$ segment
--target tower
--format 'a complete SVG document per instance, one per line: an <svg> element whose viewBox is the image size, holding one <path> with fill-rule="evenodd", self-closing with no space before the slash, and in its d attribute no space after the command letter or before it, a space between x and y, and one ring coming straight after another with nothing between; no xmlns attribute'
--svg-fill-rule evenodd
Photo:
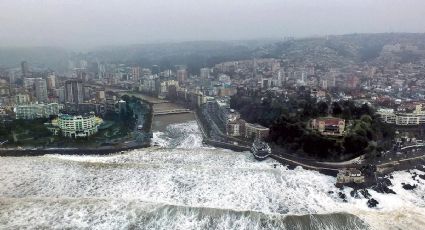
<svg viewBox="0 0 425 230"><path fill-rule="evenodd" d="M22 61L21 63L21 67L22 75L24 78L29 76L29 67L27 62L26 61Z"/></svg>
<svg viewBox="0 0 425 230"><path fill-rule="evenodd" d="M36 97L38 102L46 102L48 101L47 92L47 87L46 80L41 78L37 78L34 83L35 87L35 91Z"/></svg>
<svg viewBox="0 0 425 230"><path fill-rule="evenodd" d="M78 104L82 103L84 98L83 87L83 85L82 80L69 80L65 82L65 102L69 103Z"/></svg>

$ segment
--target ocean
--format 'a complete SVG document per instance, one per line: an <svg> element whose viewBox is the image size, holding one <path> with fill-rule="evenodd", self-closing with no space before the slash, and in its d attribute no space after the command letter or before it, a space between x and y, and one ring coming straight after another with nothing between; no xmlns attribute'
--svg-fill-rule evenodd
<svg viewBox="0 0 425 230"><path fill-rule="evenodd" d="M202 137L195 121L168 125L164 132L156 131L152 140L154 147L105 156L48 155L33 157L0 157L0 229L271 229L425 229L425 180L411 177L413 172L421 175L425 173L417 170L396 172L392 174L392 188L397 194L381 194L369 189L370 196L379 202L376 208L368 208L367 203L368 199L362 196L351 197L351 188L338 189L334 186L336 178L298 167L293 170L271 159L258 163L249 152L238 152L206 146L202 142ZM402 183L418 185L414 190L403 190ZM346 195L345 201L338 196L340 192Z"/></svg>

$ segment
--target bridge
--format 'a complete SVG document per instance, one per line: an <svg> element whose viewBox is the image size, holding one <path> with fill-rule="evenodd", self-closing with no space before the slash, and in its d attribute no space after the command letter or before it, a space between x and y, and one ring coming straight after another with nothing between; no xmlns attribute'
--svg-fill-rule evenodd
<svg viewBox="0 0 425 230"><path fill-rule="evenodd" d="M171 109L169 110L163 110L157 111L159 110L154 110L153 114L154 116L161 115L178 114L186 113L190 113L193 112L189 109Z"/></svg>

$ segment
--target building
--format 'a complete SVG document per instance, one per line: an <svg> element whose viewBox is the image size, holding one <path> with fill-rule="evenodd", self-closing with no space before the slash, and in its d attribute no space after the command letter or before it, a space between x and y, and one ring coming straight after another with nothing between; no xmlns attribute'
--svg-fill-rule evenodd
<svg viewBox="0 0 425 230"><path fill-rule="evenodd" d="M323 135L336 136L341 136L344 134L345 128L345 120L343 119L331 117L327 117L323 118L311 119L311 128L318 131Z"/></svg>
<svg viewBox="0 0 425 230"><path fill-rule="evenodd" d="M4 85L0 85L0 96L7 96L11 93L10 92L9 86Z"/></svg>
<svg viewBox="0 0 425 230"><path fill-rule="evenodd" d="M181 69L177 70L177 80L181 86L184 82L186 82L188 77L188 73L186 69Z"/></svg>
<svg viewBox="0 0 425 230"><path fill-rule="evenodd" d="M200 78L203 80L205 80L209 78L210 76L210 70L211 72L210 68L201 68L200 71Z"/></svg>
<svg viewBox="0 0 425 230"><path fill-rule="evenodd" d="M269 134L269 128L262 126L258 124L245 123L245 130L244 135L245 133L245 138L249 138L262 139L266 138Z"/></svg>
<svg viewBox="0 0 425 230"><path fill-rule="evenodd" d="M422 106L423 105L419 104L415 106L415 110L413 112L407 113L408 112L400 113L395 113L393 109L379 109L377 113L378 114L380 115L381 120L385 122L386 123L398 125L403 126L412 126L425 124L425 111L422 110Z"/></svg>
<svg viewBox="0 0 425 230"><path fill-rule="evenodd" d="M27 94L16 94L15 97L15 103L18 105L26 104L30 103L30 96Z"/></svg>
<svg viewBox="0 0 425 230"><path fill-rule="evenodd" d="M21 64L21 69L22 75L24 78L29 76L30 71L29 70L29 66L27 62L26 61L22 61Z"/></svg>
<svg viewBox="0 0 425 230"><path fill-rule="evenodd" d="M214 111L216 112L218 117L224 126L226 126L228 123L235 122L240 118L240 114L236 111L230 108L230 105L229 98L217 98L215 101L215 102L213 110Z"/></svg>
<svg viewBox="0 0 425 230"><path fill-rule="evenodd" d="M227 134L227 135L235 137L241 136L241 126L240 122L231 122L229 123L228 123L226 128Z"/></svg>
<svg viewBox="0 0 425 230"><path fill-rule="evenodd" d="M159 95L162 97L166 97L169 91L170 86L175 86L177 89L179 86L179 85L177 81L173 80L170 80L166 81L162 81L160 84Z"/></svg>
<svg viewBox="0 0 425 230"><path fill-rule="evenodd" d="M377 112L377 113L380 117L382 121L386 123L395 124L397 119L397 117L395 113L394 114L394 109L379 109Z"/></svg>
<svg viewBox="0 0 425 230"><path fill-rule="evenodd" d="M62 85L62 87L55 89L55 95L58 99L59 102L64 103L65 103L65 89Z"/></svg>
<svg viewBox="0 0 425 230"><path fill-rule="evenodd" d="M35 104L23 105L19 105L15 107L15 111L16 119L26 119L47 118L53 115L58 115L60 110L62 106L57 103L52 103L48 104Z"/></svg>
<svg viewBox="0 0 425 230"><path fill-rule="evenodd" d="M136 67L132 67L131 70L132 80L137 81L140 79L142 70L141 67L137 66Z"/></svg>
<svg viewBox="0 0 425 230"><path fill-rule="evenodd" d="M37 78L34 83L35 89L35 93L37 100L40 103L49 101L48 100L47 87L46 80L41 78Z"/></svg>
<svg viewBox="0 0 425 230"><path fill-rule="evenodd" d="M52 122L47 124L46 125L50 131L51 131L56 135L61 134L65 137L74 138L82 138L91 136L97 133L99 125L104 121L100 118L95 116L93 112L85 115L76 115L60 114L57 119L52 120Z"/></svg>
<svg viewBox="0 0 425 230"><path fill-rule="evenodd" d="M340 170L338 174L337 175L337 184L342 184L355 183L360 184L358 183L363 183L365 182L365 178L362 174L360 170L353 168L348 169Z"/></svg>
<svg viewBox="0 0 425 230"><path fill-rule="evenodd" d="M160 84L160 80L158 76L156 75L151 75L149 76L144 78L142 82L139 87L139 90L142 92L150 94L158 94L160 90L161 85Z"/></svg>
<svg viewBox="0 0 425 230"><path fill-rule="evenodd" d="M83 86L83 82L80 80L69 80L65 82L65 102L70 103L78 104L83 102L84 97Z"/></svg>
<svg viewBox="0 0 425 230"><path fill-rule="evenodd" d="M105 96L105 91L103 90L99 90L101 91L96 91L96 99L98 102L102 102L105 101L106 97Z"/></svg>
<svg viewBox="0 0 425 230"><path fill-rule="evenodd" d="M33 90L35 82L37 78L24 78L23 84L25 89L30 90L30 91Z"/></svg>
<svg viewBox="0 0 425 230"><path fill-rule="evenodd" d="M48 90L52 90L56 88L56 76L54 75L49 75L47 78L47 88Z"/></svg>

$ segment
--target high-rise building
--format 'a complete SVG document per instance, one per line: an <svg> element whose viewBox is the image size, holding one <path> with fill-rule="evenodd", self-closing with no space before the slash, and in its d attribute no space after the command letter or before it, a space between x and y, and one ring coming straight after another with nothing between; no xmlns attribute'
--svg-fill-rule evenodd
<svg viewBox="0 0 425 230"><path fill-rule="evenodd" d="M204 80L209 78L210 74L210 69L208 68L201 68L200 71L200 78Z"/></svg>
<svg viewBox="0 0 425 230"><path fill-rule="evenodd" d="M35 89L35 94L38 102L47 102L48 100L47 87L46 80L41 78L37 78L34 83Z"/></svg>
<svg viewBox="0 0 425 230"><path fill-rule="evenodd" d="M65 102L69 103L78 104L82 103L83 101L84 95L83 88L83 84L81 80L69 80L65 82Z"/></svg>
<svg viewBox="0 0 425 230"><path fill-rule="evenodd" d="M135 66L137 67L132 67L132 80L138 81L140 79L142 70L141 67Z"/></svg>
<svg viewBox="0 0 425 230"><path fill-rule="evenodd" d="M52 90L56 88L56 76L54 75L49 75L47 78L47 88L50 90Z"/></svg>
<svg viewBox="0 0 425 230"><path fill-rule="evenodd" d="M29 75L29 66L27 62L26 61L22 61L21 64L21 69L23 78L24 77L28 77Z"/></svg>
<svg viewBox="0 0 425 230"><path fill-rule="evenodd" d="M177 79L180 85L181 85L187 80L188 74L186 69L181 69L177 70Z"/></svg>
<svg viewBox="0 0 425 230"><path fill-rule="evenodd" d="M65 103L65 89L62 85L62 87L55 89L55 94L57 97L59 102L61 103Z"/></svg>
<svg viewBox="0 0 425 230"><path fill-rule="evenodd" d="M15 97L15 102L17 105L28 104L30 101L30 96L27 94L16 94Z"/></svg>
<svg viewBox="0 0 425 230"><path fill-rule="evenodd" d="M153 65L151 69L152 69L152 74L159 74L160 72L160 67L157 65Z"/></svg>
<svg viewBox="0 0 425 230"><path fill-rule="evenodd" d="M25 89L30 90L30 91L33 90L36 79L37 78L24 78L23 84Z"/></svg>

